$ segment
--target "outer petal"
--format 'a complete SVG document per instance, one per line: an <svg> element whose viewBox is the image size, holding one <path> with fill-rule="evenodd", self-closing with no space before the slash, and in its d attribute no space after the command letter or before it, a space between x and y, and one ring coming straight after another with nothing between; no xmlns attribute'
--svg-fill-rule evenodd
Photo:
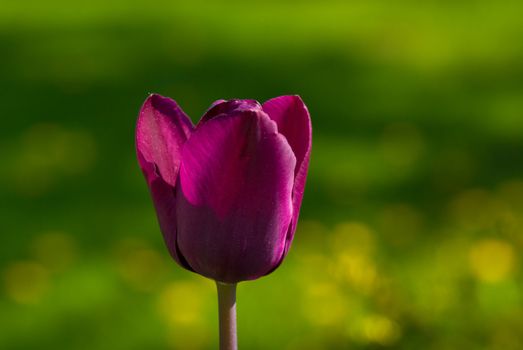
<svg viewBox="0 0 523 350"><path fill-rule="evenodd" d="M286 255L292 242L297 223L305 186L310 157L312 142L312 127L309 113L307 108L299 96L294 95L292 96L282 96L269 100L263 104L263 109L278 126L278 131L285 136L293 151L297 160L296 164L294 186L292 194L293 208L293 216L291 226L288 233L286 246L284 256Z"/></svg>
<svg viewBox="0 0 523 350"><path fill-rule="evenodd" d="M176 246L175 186L179 171L182 147L192 132L193 126L190 120L174 100L154 94L147 98L141 109L137 123L136 132L136 147L138 160L149 187L162 233L167 246L174 259L184 267L189 268L180 255Z"/></svg>
<svg viewBox="0 0 523 350"><path fill-rule="evenodd" d="M285 246L285 239L292 216L292 205L291 196L296 158L285 138L277 132L276 125L265 113L250 110L214 118L206 122L197 129L184 147L177 194L178 244L189 265L198 273L218 281L233 282L257 278L269 272L280 262Z"/></svg>

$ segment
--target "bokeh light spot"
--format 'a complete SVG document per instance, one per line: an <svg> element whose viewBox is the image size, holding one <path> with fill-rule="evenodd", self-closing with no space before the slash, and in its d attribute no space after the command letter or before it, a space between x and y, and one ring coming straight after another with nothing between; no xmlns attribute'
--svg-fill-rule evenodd
<svg viewBox="0 0 523 350"><path fill-rule="evenodd" d="M174 282L166 286L161 292L158 305L158 309L161 314L171 326L175 327L181 325L193 325L202 322L206 293L203 289L205 285L189 281Z"/></svg>
<svg viewBox="0 0 523 350"><path fill-rule="evenodd" d="M210 300L215 301L211 296L214 289L210 281L200 281L199 282L193 281L185 281L173 282L167 285L160 293L157 305L158 312L166 322L168 327L167 341L171 349L199 349L208 348L210 340L210 326L206 317L208 306Z"/></svg>
<svg viewBox="0 0 523 350"><path fill-rule="evenodd" d="M160 287L161 283L165 276L167 263L157 251L149 247L145 242L134 239L127 239L118 243L115 254L117 270L122 278L133 288L139 291L146 292L151 292Z"/></svg>
<svg viewBox="0 0 523 350"><path fill-rule="evenodd" d="M472 273L481 281L490 283L505 280L511 273L515 266L515 256L513 248L509 243L501 240L493 239L484 239L477 242L470 248L469 255L469 262Z"/></svg>
<svg viewBox="0 0 523 350"><path fill-rule="evenodd" d="M365 294L372 292L378 284L378 275L377 270L370 258L361 254L353 253L351 254L343 254L339 256L333 264L331 268L338 280L346 282L356 290Z"/></svg>
<svg viewBox="0 0 523 350"><path fill-rule="evenodd" d="M362 333L363 337L367 342L372 343L376 343L382 345L390 345L398 341L401 336L401 330L398 324L390 319L384 316L380 315L372 315L365 317L362 321Z"/></svg>
<svg viewBox="0 0 523 350"><path fill-rule="evenodd" d="M340 289L334 284L325 282L323 283L316 283L308 285L305 293L302 308L304 314L311 324L318 326L328 326L339 325L341 321L345 318L347 311L347 298L342 294Z"/></svg>
<svg viewBox="0 0 523 350"><path fill-rule="evenodd" d="M10 263L4 271L4 282L7 296L12 300L21 304L31 304L38 303L44 295L50 286L49 274L46 268L36 262L28 261Z"/></svg>
<svg viewBox="0 0 523 350"><path fill-rule="evenodd" d="M344 253L353 252L361 254L372 254L375 248L375 238L373 233L369 227L365 224L360 222L344 222L337 225L332 232L331 243L332 250L335 252L342 252Z"/></svg>

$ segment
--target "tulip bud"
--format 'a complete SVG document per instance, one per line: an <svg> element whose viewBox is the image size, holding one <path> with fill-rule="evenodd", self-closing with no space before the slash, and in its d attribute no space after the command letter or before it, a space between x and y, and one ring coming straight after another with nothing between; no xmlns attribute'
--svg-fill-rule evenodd
<svg viewBox="0 0 523 350"><path fill-rule="evenodd" d="M145 102L139 114L136 131L137 156L151 193L163 237L172 257L183 267L220 282L231 283L258 278L271 272L279 266L289 250L295 231L304 190L310 155L312 130L308 111L299 96L283 96L272 99L261 105L253 100L216 101L195 126L174 100L153 94Z"/></svg>

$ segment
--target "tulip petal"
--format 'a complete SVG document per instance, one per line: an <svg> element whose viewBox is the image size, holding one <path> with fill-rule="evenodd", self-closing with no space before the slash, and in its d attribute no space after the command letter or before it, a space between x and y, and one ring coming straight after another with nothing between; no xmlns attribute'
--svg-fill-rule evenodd
<svg viewBox="0 0 523 350"><path fill-rule="evenodd" d="M231 114L214 117L196 129L184 147L177 192L178 244L182 253L193 270L209 278L230 283L257 278L269 272L280 262L285 246L285 240L292 215L292 202L291 197L296 159L287 141L277 131L276 124L262 111L242 110Z"/></svg>
<svg viewBox="0 0 523 350"><path fill-rule="evenodd" d="M295 179L292 197L293 197L293 219L288 233L285 251L283 258L287 253L292 242L297 223L305 186L307 173L309 164L312 141L312 127L309 113L307 108L299 96L293 95L291 96L282 96L266 101L263 105L264 112L268 114L271 119L277 123L279 132L285 136L296 157Z"/></svg>
<svg viewBox="0 0 523 350"><path fill-rule="evenodd" d="M204 114L199 122L197 127L209 120L217 116L225 114L230 114L235 112L248 111L262 111L262 106L258 102L254 100L249 100L233 99L228 101L224 100L218 100L214 102L206 113Z"/></svg>
<svg viewBox="0 0 523 350"><path fill-rule="evenodd" d="M163 236L170 253L176 261L185 267L189 268L184 259L179 253L176 244L175 187L179 171L182 147L192 132L193 126L189 118L173 100L154 94L147 98L141 109L137 122L136 133L136 148L139 164L147 181L156 211Z"/></svg>
<svg viewBox="0 0 523 350"><path fill-rule="evenodd" d="M136 144L138 152L141 154L145 161L155 164L162 179L174 187L179 169L181 150L183 145L191 133L193 126L189 118L177 104L176 102L168 98L153 93L145 102L141 109L137 124L136 137Z"/></svg>

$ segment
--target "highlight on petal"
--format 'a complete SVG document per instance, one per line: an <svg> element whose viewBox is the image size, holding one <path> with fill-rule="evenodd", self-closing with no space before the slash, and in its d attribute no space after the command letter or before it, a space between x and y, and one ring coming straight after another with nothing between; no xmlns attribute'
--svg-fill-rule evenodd
<svg viewBox="0 0 523 350"><path fill-rule="evenodd" d="M306 179L308 168L312 143L312 127L309 113L307 108L299 96L295 95L275 97L267 101L262 105L264 112L268 114L271 119L277 123L279 133L285 136L296 157L296 163L293 193L293 219L289 230L285 252L286 255L292 241L297 223L305 186Z"/></svg>
<svg viewBox="0 0 523 350"><path fill-rule="evenodd" d="M176 247L176 235L175 186L179 171L182 148L193 129L190 119L174 101L168 98L153 94L147 98L140 111L136 129L136 148L138 160L143 173L147 181L156 211L161 231L171 256L181 265L190 269Z"/></svg>
<svg viewBox="0 0 523 350"><path fill-rule="evenodd" d="M211 105L208 110L212 109L215 106L224 102L227 102L227 100L221 99L214 101Z"/></svg>
<svg viewBox="0 0 523 350"><path fill-rule="evenodd" d="M178 186L176 190L177 201L176 208L178 220L178 244L189 265L203 275L226 283L257 278L269 272L280 261L285 248L285 240L292 217L292 202L291 198L296 160L291 148L283 136L278 133L275 123L262 111L246 110L213 118L198 127L184 147Z"/></svg>

